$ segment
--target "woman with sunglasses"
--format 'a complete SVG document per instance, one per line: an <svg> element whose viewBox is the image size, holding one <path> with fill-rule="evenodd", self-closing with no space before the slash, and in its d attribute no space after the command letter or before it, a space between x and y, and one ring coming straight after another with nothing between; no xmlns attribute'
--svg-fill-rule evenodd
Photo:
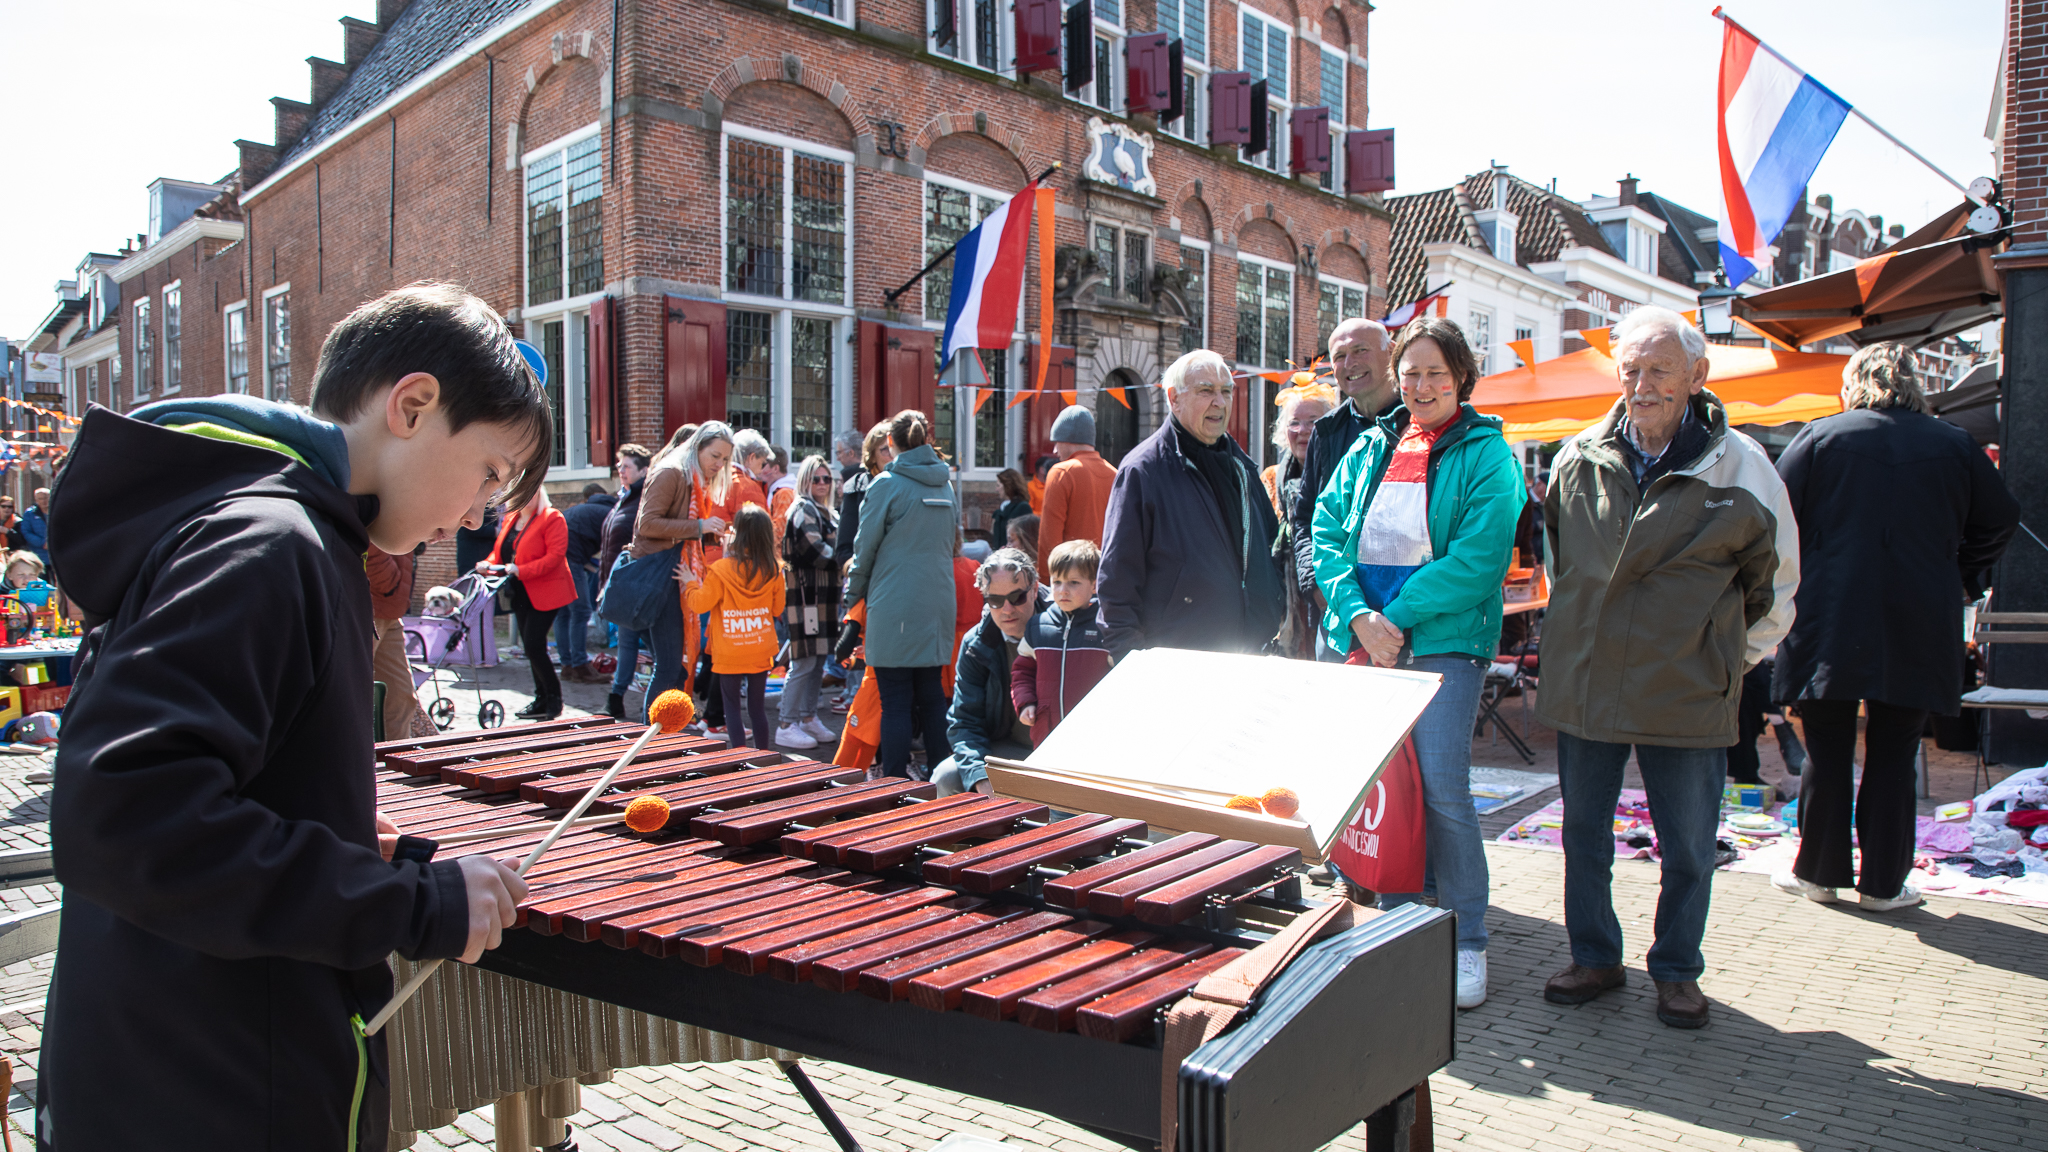
<svg viewBox="0 0 2048 1152"><path fill-rule="evenodd" d="M834 470L822 455L811 455L800 464L795 476L795 498L787 510L781 544L787 592L785 614L789 660L775 744L804 751L838 738L816 715L825 660L831 655L840 633L839 555L834 546L837 521L834 511L837 486Z"/></svg>
<svg viewBox="0 0 2048 1152"><path fill-rule="evenodd" d="M1524 498L1520 469L1503 437L1500 418L1478 414L1468 402L1478 378L1476 357L1456 323L1430 316L1404 326L1393 350L1401 406L1367 429L1343 459L1318 501L1312 526L1316 579L1328 605L1322 624L1332 648L1353 652L1352 662L1440 674L1443 682L1412 732L1424 796L1427 862L1441 906L1458 914L1457 1005L1474 1008L1485 1000L1489 874L1470 788L1470 749L1479 696L1501 632L1504 577L1510 562L1515 528ZM1383 908L1420 901L1422 893L1381 894Z"/></svg>

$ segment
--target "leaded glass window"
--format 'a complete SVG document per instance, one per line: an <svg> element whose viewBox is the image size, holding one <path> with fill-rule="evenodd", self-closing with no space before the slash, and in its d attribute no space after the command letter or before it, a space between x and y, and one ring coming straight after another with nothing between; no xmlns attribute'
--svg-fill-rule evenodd
<svg viewBox="0 0 2048 1152"><path fill-rule="evenodd" d="M734 308L727 311L727 376L726 421L735 429L754 428L773 441L773 358L775 339L775 318L774 313Z"/></svg>

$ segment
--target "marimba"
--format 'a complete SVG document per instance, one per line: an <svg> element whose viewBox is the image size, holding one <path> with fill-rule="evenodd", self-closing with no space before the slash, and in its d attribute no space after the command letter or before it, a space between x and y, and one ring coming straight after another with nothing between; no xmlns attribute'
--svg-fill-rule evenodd
<svg viewBox="0 0 2048 1152"><path fill-rule="evenodd" d="M485 972L758 1046L762 1055L808 1054L1048 1113L1134 1147L1157 1146L1163 1076L1160 1016L1199 982L1313 907L1301 889L1299 852L1196 833L1155 834L1139 821L1092 813L1057 818L1042 805L975 794L936 798L932 786L677 734L655 738L591 812L620 811L635 795L660 794L671 806L667 829L644 837L614 825L572 830L532 869L519 926L477 966ZM1181 1149L1274 1152L1314 1149L1369 1116L1390 1117L1398 1100L1453 1057L1454 927L1449 913L1413 906L1378 915L1312 946L1283 971L1232 1029L1194 1051L1176 1070ZM643 729L589 718L381 745L380 806L414 837L498 830L498 837L448 851L526 852ZM480 1060L575 1063L554 1053L486 1053L473 1035L465 1044ZM506 1035L504 1045L557 1043Z"/></svg>

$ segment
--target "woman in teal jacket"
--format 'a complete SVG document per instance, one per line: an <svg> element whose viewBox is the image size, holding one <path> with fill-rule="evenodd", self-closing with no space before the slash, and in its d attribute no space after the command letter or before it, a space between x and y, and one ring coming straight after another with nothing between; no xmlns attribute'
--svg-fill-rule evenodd
<svg viewBox="0 0 2048 1152"><path fill-rule="evenodd" d="M1440 904L1458 915L1458 1006L1468 1009L1484 1002L1488 870L1470 790L1470 747L1480 692L1501 631L1503 578L1510 564L1515 526L1525 498L1519 467L1503 439L1500 419L1479 414L1467 402L1478 380L1477 362L1459 327L1434 316L1405 325L1393 352L1402 406L1360 436L1317 501L1312 528L1316 579L1328 606L1323 625L1332 647L1379 666L1438 673L1444 682L1413 730L1426 804L1427 859ZM1418 901L1418 894L1382 894L1383 907Z"/></svg>

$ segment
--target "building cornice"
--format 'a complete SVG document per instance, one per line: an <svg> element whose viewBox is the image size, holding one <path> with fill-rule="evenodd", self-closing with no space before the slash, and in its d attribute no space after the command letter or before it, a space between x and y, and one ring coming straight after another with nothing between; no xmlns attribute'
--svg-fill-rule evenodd
<svg viewBox="0 0 2048 1152"><path fill-rule="evenodd" d="M109 323L96 333L78 340L60 350L68 369L75 362L80 365L109 357L118 351L119 328Z"/></svg>
<svg viewBox="0 0 2048 1152"><path fill-rule="evenodd" d="M1531 267L1540 272L1555 269L1563 280L1581 283L1642 303L1659 303L1656 297L1660 295L1685 301L1688 308L1697 304L1697 288L1650 275L1607 253L1586 246L1573 246L1562 250L1557 259Z"/></svg>
<svg viewBox="0 0 2048 1152"><path fill-rule="evenodd" d="M1481 282L1474 278L1481 276L1488 278L1495 286L1507 288L1526 298L1550 303L1553 307L1563 307L1577 299L1576 294L1564 286L1520 266L1506 263L1488 253L1457 242L1443 241L1423 245L1424 258L1431 264L1442 262L1450 266L1446 271L1447 278L1465 283Z"/></svg>
<svg viewBox="0 0 2048 1152"><path fill-rule="evenodd" d="M184 222L150 246L124 260L113 268L110 273L117 283L124 283L152 267L164 262L193 243L206 238L237 241L245 236L245 224L238 221L222 221L195 217Z"/></svg>

